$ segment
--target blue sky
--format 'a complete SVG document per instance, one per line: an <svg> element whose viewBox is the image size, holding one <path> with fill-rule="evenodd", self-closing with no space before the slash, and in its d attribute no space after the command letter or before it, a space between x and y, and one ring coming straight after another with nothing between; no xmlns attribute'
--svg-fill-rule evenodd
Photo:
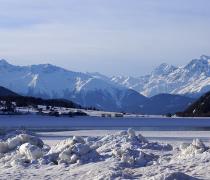
<svg viewBox="0 0 210 180"><path fill-rule="evenodd" d="M52 0L0 0L0 57L6 59L10 62L15 64L22 65L42 63L52 63L76 71L86 71L93 72L97 71L109 75L132 75L136 76L148 73L156 66L163 62L175 65L183 65L193 58L199 57L202 54L210 55L210 0L176 0L172 1L166 0Z"/></svg>

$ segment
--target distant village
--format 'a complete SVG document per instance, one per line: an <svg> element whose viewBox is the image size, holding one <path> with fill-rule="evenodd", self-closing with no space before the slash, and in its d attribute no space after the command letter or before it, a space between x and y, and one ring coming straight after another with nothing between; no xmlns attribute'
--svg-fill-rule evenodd
<svg viewBox="0 0 210 180"><path fill-rule="evenodd" d="M111 112L106 112L97 110L93 108L83 109L74 108L62 107L55 106L39 105L34 105L22 106L17 106L16 102L4 101L0 101L0 115L25 115L30 114L37 115L56 116L54 117L64 116L68 117L81 116L98 116L106 118L119 117L123 117L124 115L124 113Z"/></svg>

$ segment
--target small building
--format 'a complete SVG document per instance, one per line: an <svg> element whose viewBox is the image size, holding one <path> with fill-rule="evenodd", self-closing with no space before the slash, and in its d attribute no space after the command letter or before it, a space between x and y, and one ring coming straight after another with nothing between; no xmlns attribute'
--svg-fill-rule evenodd
<svg viewBox="0 0 210 180"><path fill-rule="evenodd" d="M113 116L118 117L123 117L123 113L115 113L115 115Z"/></svg>
<svg viewBox="0 0 210 180"><path fill-rule="evenodd" d="M111 114L106 113L102 113L101 116L102 117L112 117Z"/></svg>

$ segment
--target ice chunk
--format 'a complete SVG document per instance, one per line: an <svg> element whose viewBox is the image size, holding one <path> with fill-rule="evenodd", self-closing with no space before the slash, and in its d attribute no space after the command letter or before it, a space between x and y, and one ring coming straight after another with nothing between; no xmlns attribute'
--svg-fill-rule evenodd
<svg viewBox="0 0 210 180"><path fill-rule="evenodd" d="M180 150L183 150L190 146L190 143L182 143L180 146Z"/></svg>
<svg viewBox="0 0 210 180"><path fill-rule="evenodd" d="M127 132L130 138L131 137L132 138L136 136L135 131L131 128L129 128Z"/></svg>
<svg viewBox="0 0 210 180"><path fill-rule="evenodd" d="M76 163L79 158L76 154L73 154L70 159L71 164L72 163Z"/></svg>
<svg viewBox="0 0 210 180"><path fill-rule="evenodd" d="M200 154L206 151L207 149L207 148L204 144L200 139L194 139L192 143L190 144L183 144L180 146L181 154L180 153L179 158L185 158L195 156L196 154Z"/></svg>
<svg viewBox="0 0 210 180"><path fill-rule="evenodd" d="M19 149L20 154L25 155L27 159L28 158L30 160L38 159L42 157L43 155L42 150L38 147L34 145L32 145L29 143L24 143L26 144L22 144Z"/></svg>
<svg viewBox="0 0 210 180"><path fill-rule="evenodd" d="M72 149L72 150L75 154L82 155L86 154L91 150L89 146L85 144L75 144L73 148Z"/></svg>
<svg viewBox="0 0 210 180"><path fill-rule="evenodd" d="M9 149L8 144L5 142L1 141L0 144L0 153L6 153Z"/></svg>
<svg viewBox="0 0 210 180"><path fill-rule="evenodd" d="M85 142L85 141L82 137L78 136L74 136L73 139L74 142L76 143L80 143L84 144Z"/></svg>
<svg viewBox="0 0 210 180"><path fill-rule="evenodd" d="M119 135L122 136L128 135L128 132L126 131L121 131L120 130Z"/></svg>
<svg viewBox="0 0 210 180"><path fill-rule="evenodd" d="M20 139L22 143L23 145L23 143L27 143L27 142L31 144L32 145L38 146L38 147L42 148L44 144L42 140L40 138L26 134L19 134L18 136Z"/></svg>
<svg viewBox="0 0 210 180"><path fill-rule="evenodd" d="M70 161L71 159L71 152L72 152L70 148L69 148L65 150L60 153L59 156L60 159L66 161Z"/></svg>
<svg viewBox="0 0 210 180"><path fill-rule="evenodd" d="M59 142L59 143L52 147L48 154L57 153L59 153L70 147L71 147L76 143L70 138L67 139Z"/></svg>
<svg viewBox="0 0 210 180"><path fill-rule="evenodd" d="M99 155L94 149L90 148L89 142L85 142L83 138L81 137L76 136L72 138L74 139L67 139L59 143L54 147L51 148L51 149L44 158L51 162L55 162L59 164L66 163L75 163L80 162L81 164L94 161L99 160Z"/></svg>
<svg viewBox="0 0 210 180"><path fill-rule="evenodd" d="M127 165L134 166L144 166L149 162L157 159L155 158L157 157L150 155L149 155L141 151L129 148L120 148L116 149L113 149L113 153L112 151L113 156L117 158L123 163Z"/></svg>
<svg viewBox="0 0 210 180"><path fill-rule="evenodd" d="M8 148L11 150L16 148L17 146L21 145L21 138L19 136L15 136L15 137L7 139Z"/></svg>
<svg viewBox="0 0 210 180"><path fill-rule="evenodd" d="M200 149L204 149L205 151L206 147L202 141L203 140L201 140L197 138L198 139L193 139L192 145L193 145Z"/></svg>
<svg viewBox="0 0 210 180"><path fill-rule="evenodd" d="M138 134L138 140L143 143L148 143L148 141L145 137L140 134Z"/></svg>

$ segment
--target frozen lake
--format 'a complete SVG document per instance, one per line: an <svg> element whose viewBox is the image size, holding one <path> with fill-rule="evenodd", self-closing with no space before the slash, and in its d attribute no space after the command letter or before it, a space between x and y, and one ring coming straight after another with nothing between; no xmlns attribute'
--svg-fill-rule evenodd
<svg viewBox="0 0 210 180"><path fill-rule="evenodd" d="M49 116L27 115L0 115L0 127L4 129L5 128L27 128L37 130L76 130L89 129L95 130L106 129L111 130L111 129L115 130L126 129L131 127L137 130L150 130L154 131L167 130L205 130L210 130L210 118L166 118L154 117L148 118L150 117L142 118L111 118L89 117L76 117L72 118L68 117L53 117Z"/></svg>

